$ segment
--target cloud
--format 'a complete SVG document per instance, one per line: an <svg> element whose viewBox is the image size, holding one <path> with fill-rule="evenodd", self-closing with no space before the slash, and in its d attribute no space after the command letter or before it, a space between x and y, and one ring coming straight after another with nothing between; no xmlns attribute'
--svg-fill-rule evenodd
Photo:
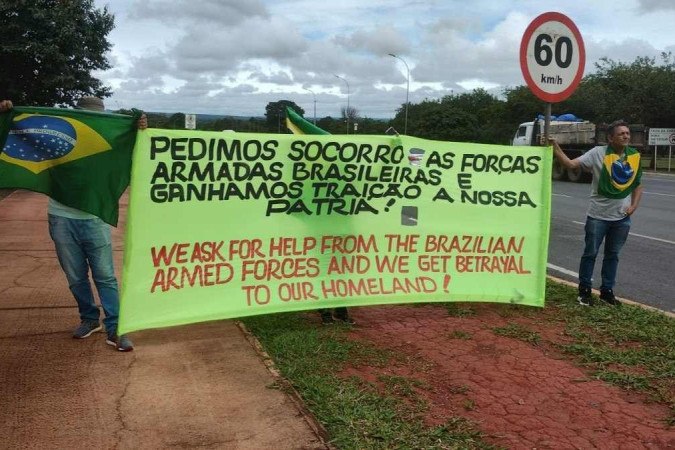
<svg viewBox="0 0 675 450"><path fill-rule="evenodd" d="M654 12L660 10L675 10L675 3L671 0L638 0L639 9L644 12Z"/></svg>
<svg viewBox="0 0 675 450"><path fill-rule="evenodd" d="M269 15L263 3L258 0L248 0L244 1L238 0L173 0L169 1L163 0L140 0L132 5L129 17L133 19L143 19L174 23L187 23L210 24L220 26L229 26L239 24L250 18L258 17L267 18Z"/></svg>
<svg viewBox="0 0 675 450"><path fill-rule="evenodd" d="M291 76L286 72L278 71L268 75L264 73L258 72L250 75L249 77L252 81L262 83L270 83L280 85L289 85L293 83Z"/></svg>
<svg viewBox="0 0 675 450"><path fill-rule="evenodd" d="M130 78L141 79L151 77L157 74L167 73L172 70L169 60L162 54L158 54L156 55L143 56L132 59L132 68L126 73Z"/></svg>
<svg viewBox="0 0 675 450"><path fill-rule="evenodd" d="M303 38L284 23L275 19L265 20L254 18L249 19L238 25L212 34L203 32L199 30L192 30L171 49L172 56L177 62L177 68L188 72L205 70L209 71L228 70L235 67L244 60L264 58L283 61L299 54L306 48L306 42Z"/></svg>
<svg viewBox="0 0 675 450"><path fill-rule="evenodd" d="M659 58L661 51L657 49L651 44L645 40L629 38L619 42L607 40L603 40L598 42L591 41L586 44L587 62L586 69L586 73L591 73L595 71L595 63L604 57L618 61L630 62L635 60L635 58L644 56L661 59Z"/></svg>
<svg viewBox="0 0 675 450"><path fill-rule="evenodd" d="M381 26L369 31L358 31L348 36L339 36L334 40L337 44L342 46L351 51L366 51L374 55L382 56L391 53L408 53L411 47L402 32L391 26Z"/></svg>
<svg viewBox="0 0 675 450"><path fill-rule="evenodd" d="M346 102L347 87L335 74L349 80L350 104L368 117L391 117L406 98L406 72L403 64L387 54L393 53L403 58L410 68L410 102L439 98L480 86L498 94L504 87L524 84L519 64L519 44L526 26L537 16L552 6L524 0L510 2L441 0L344 0L319 4L314 0L143 0L94 0L99 7L106 3L116 16L116 29L109 35L114 45L111 55L112 69L99 74L114 90L113 99L125 107L138 106L148 110L187 111L261 116L268 101L292 100L307 110L313 109L313 95L303 88L313 89L317 98L317 116L337 116ZM633 0L626 2L599 1L590 3L568 2L555 8L573 19L583 34L587 52L586 74L594 71L594 62L603 56L630 63L637 56L659 57L660 52L675 49L671 31L675 18L675 8L671 0Z"/></svg>
<svg viewBox="0 0 675 450"><path fill-rule="evenodd" d="M427 27L427 31L423 36L424 52L413 73L415 80L423 82L441 81L446 87L461 88L460 82L467 80L481 81L493 85L508 85L518 78L520 73L519 65L513 63L519 60L519 47L523 32L530 19L519 13L512 13L475 39L464 33L466 26L456 21L443 18Z"/></svg>

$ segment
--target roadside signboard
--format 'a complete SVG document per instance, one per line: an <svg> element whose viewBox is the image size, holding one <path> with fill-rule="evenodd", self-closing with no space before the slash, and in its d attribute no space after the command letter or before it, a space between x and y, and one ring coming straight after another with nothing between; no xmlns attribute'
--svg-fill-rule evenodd
<svg viewBox="0 0 675 450"><path fill-rule="evenodd" d="M648 145L675 145L675 128L650 128L649 130Z"/></svg>
<svg viewBox="0 0 675 450"><path fill-rule="evenodd" d="M186 114L185 117L185 129L190 129L194 130L196 127L196 115L194 114Z"/></svg>
<svg viewBox="0 0 675 450"><path fill-rule="evenodd" d="M528 86L535 96L549 103L554 103L562 101L569 97L577 87L583 75L585 64L585 49L582 37L576 25L566 16L557 12L548 12L542 14L534 19L525 30L520 47L520 64L523 75Z"/></svg>

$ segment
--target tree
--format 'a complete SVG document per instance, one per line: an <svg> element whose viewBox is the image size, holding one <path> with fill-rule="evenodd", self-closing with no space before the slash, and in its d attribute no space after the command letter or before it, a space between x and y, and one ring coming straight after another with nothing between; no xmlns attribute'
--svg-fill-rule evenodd
<svg viewBox="0 0 675 450"><path fill-rule="evenodd" d="M114 18L106 8L100 9L95 8L92 0L16 0L0 2L0 27L2 34L0 45L0 98L11 98L16 104L33 105L74 105L77 98L83 95L109 96L111 90L90 74L94 70L104 70L111 67L105 55L111 46L106 37L114 26Z"/></svg>
<svg viewBox="0 0 675 450"><path fill-rule="evenodd" d="M602 58L596 65L596 73L588 76L588 81L595 87L597 103L596 109L598 121L610 122L618 118L622 118L632 123L640 123L655 127L667 127L675 123L675 112L672 107L675 102L675 62L671 53L662 53L662 64L657 64L655 58L639 57L631 63L616 62L607 58Z"/></svg>
<svg viewBox="0 0 675 450"><path fill-rule="evenodd" d="M289 100L282 100L275 102L271 102L267 104L265 114L268 131L277 132L285 132L286 128L285 126L286 110L287 106L293 109L297 113L302 116L304 116L304 110L293 102Z"/></svg>
<svg viewBox="0 0 675 450"><path fill-rule="evenodd" d="M358 119L358 127L357 134L378 135L384 135L386 131L389 127L388 121L369 118L367 117L362 117Z"/></svg>
<svg viewBox="0 0 675 450"><path fill-rule="evenodd" d="M354 124L358 123L360 117L358 111L355 107L351 106L347 108L343 106L341 109L341 115L343 122L348 126L347 135L355 132L354 128ZM344 133L344 131L340 131L340 133Z"/></svg>
<svg viewBox="0 0 675 450"><path fill-rule="evenodd" d="M185 114L180 112L171 115L168 119L165 125L165 128L172 129L185 129Z"/></svg>
<svg viewBox="0 0 675 450"><path fill-rule="evenodd" d="M513 121L513 123L518 124L527 121L534 120L538 114L544 114L546 103L535 96L527 86L519 86L514 88L508 88L503 91L506 98L506 113Z"/></svg>

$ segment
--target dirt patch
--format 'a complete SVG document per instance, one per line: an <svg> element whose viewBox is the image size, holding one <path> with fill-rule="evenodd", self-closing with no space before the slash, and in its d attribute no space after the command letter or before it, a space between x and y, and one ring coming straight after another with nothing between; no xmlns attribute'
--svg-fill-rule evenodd
<svg viewBox="0 0 675 450"><path fill-rule="evenodd" d="M428 404L425 420L429 425L441 424L453 416L461 416L471 420L485 433L489 442L509 448L607 448L654 449L675 448L675 431L663 422L668 413L667 406L651 402L643 395L625 391L596 379L559 352L555 346L569 342L562 323L547 320L543 315L510 315L506 310L494 305L475 305L470 312L452 316L441 306L354 308L353 314L359 324L350 334L355 339L365 341L378 347L394 351L403 356L386 368L350 367L343 374L359 377L382 387L387 376L403 376L415 381L414 396L422 396Z"/></svg>

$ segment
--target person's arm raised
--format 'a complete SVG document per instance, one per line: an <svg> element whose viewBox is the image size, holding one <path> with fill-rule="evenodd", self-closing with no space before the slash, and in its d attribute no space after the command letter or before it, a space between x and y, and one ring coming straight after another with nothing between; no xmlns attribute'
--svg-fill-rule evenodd
<svg viewBox="0 0 675 450"><path fill-rule="evenodd" d="M554 138L548 138L548 145L553 146L554 155L561 165L565 167L565 168L574 169L580 168L580 164L577 158L571 159L564 153L557 142Z"/></svg>

